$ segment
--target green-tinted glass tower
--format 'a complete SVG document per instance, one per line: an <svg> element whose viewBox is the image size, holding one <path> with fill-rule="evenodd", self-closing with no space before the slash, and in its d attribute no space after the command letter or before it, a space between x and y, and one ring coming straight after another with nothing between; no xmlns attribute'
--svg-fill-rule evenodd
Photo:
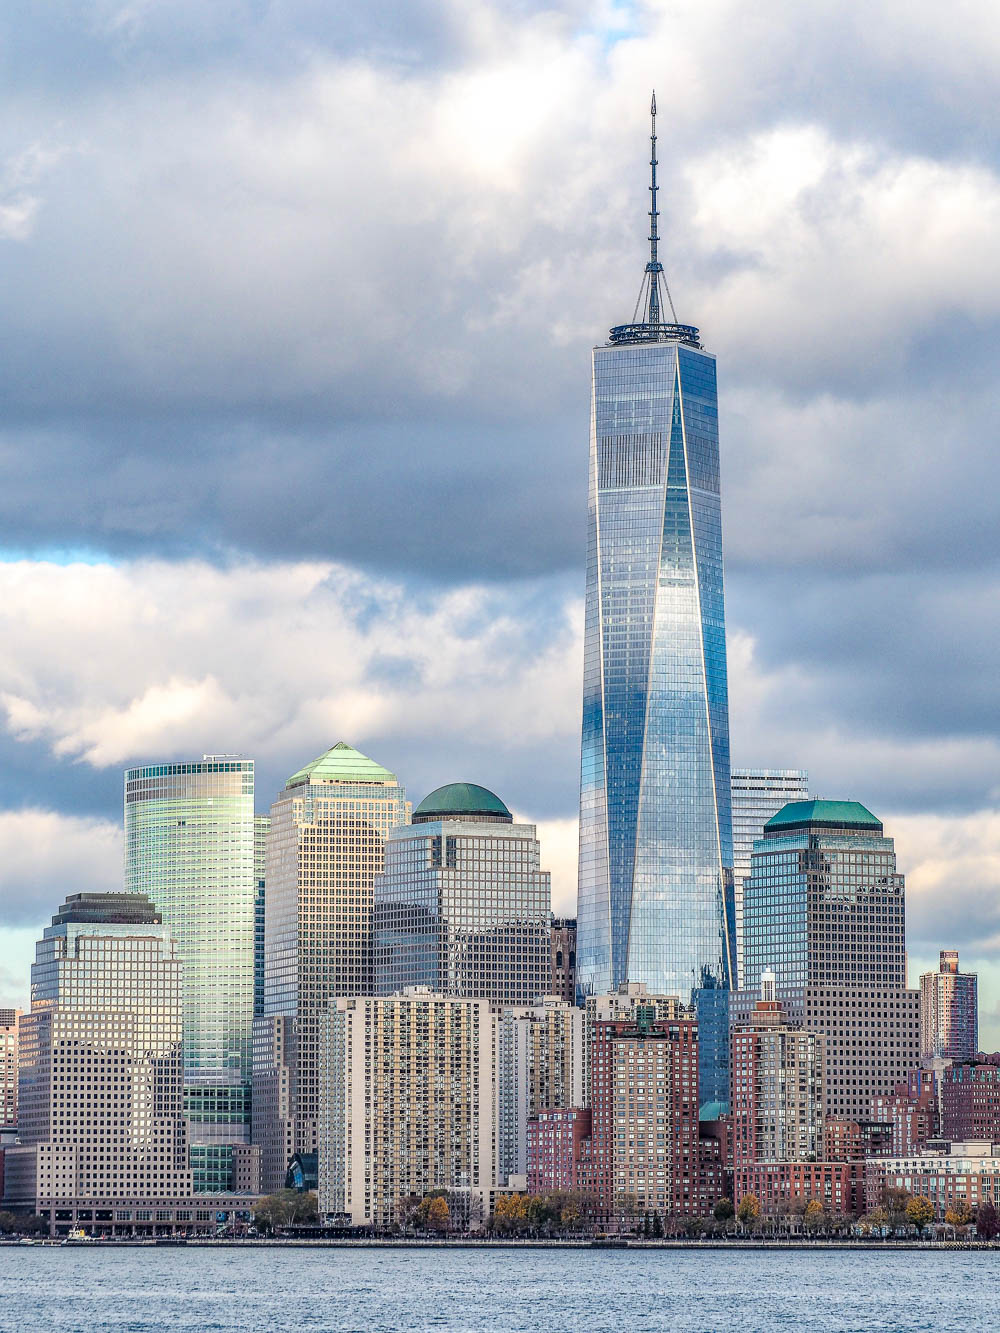
<svg viewBox="0 0 1000 1333"><path fill-rule="evenodd" d="M125 884L129 892L146 894L160 912L176 943L183 966L185 1116L188 1120L195 1189L204 1192L230 1188L233 1144L249 1142L252 1027L255 973L255 909L258 892L255 868L254 761L234 756L205 756L201 762L155 764L125 771Z"/></svg>

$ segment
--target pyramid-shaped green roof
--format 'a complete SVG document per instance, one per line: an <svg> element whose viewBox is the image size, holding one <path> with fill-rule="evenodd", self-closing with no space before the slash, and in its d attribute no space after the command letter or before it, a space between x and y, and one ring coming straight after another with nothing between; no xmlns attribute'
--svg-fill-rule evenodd
<svg viewBox="0 0 1000 1333"><path fill-rule="evenodd" d="M309 763L288 779L286 788L313 782L382 784L380 785L398 785L396 775L344 742L338 743Z"/></svg>
<svg viewBox="0 0 1000 1333"><path fill-rule="evenodd" d="M778 830L783 828L800 827L807 824L816 824L845 829L857 828L882 830L882 823L858 801L808 800L787 803L764 825L767 830Z"/></svg>

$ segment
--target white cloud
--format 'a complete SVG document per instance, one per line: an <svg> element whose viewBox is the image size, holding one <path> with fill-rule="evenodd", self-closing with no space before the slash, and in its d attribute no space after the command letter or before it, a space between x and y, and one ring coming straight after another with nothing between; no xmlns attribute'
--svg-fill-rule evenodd
<svg viewBox="0 0 1000 1333"><path fill-rule="evenodd" d="M78 817L49 809L29 808L0 811L0 920L6 925L28 922L45 924L67 894L90 891L117 891L122 888L123 860L122 837L118 820Z"/></svg>

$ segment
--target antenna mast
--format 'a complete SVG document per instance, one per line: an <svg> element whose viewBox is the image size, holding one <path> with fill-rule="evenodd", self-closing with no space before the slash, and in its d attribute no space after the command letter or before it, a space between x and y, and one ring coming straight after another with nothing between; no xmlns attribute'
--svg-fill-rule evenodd
<svg viewBox="0 0 1000 1333"><path fill-rule="evenodd" d="M654 89L652 96L650 109L651 123L651 154L650 165L651 169L650 194L650 259L646 267L649 287L646 323L655 327L661 323L659 295L659 283L662 265L658 260L658 229L657 188L656 170L657 166L656 147L656 102Z"/></svg>

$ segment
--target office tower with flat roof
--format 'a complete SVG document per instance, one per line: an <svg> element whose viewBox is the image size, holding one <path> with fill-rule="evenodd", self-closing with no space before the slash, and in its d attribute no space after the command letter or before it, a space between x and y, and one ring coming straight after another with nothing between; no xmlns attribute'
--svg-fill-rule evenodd
<svg viewBox="0 0 1000 1333"><path fill-rule="evenodd" d="M125 771L125 884L127 891L147 895L160 912L175 941L184 970L184 1044L185 1112L189 1123L191 1156L196 1191L220 1192L231 1188L232 1144L250 1142L251 1052L254 1001L255 879L254 762L234 755L205 755L201 761L153 764Z"/></svg>
<svg viewBox="0 0 1000 1333"><path fill-rule="evenodd" d="M577 936L578 984L583 995L610 991L627 980L699 1005L700 1027L720 1026L702 1052L702 1101L728 1101L727 1005L701 996L730 990L735 968L732 825L716 375L715 357L703 348L697 328L664 319L670 300L658 258L655 109L653 102L650 257L640 293L643 319L611 330L608 343L593 351Z"/></svg>
<svg viewBox="0 0 1000 1333"><path fill-rule="evenodd" d="M315 1153L319 1098L319 1020L331 999L373 993L373 883L383 868L385 843L394 829L409 822L410 808L394 774L342 741L293 774L271 808L265 867L264 1012L260 1025L259 1065L255 1057L254 1078L265 1081L274 1093L272 1108L282 1111L280 1091L289 1056L295 1060L290 1083L295 1152ZM282 1126L263 1127L263 1109L258 1128L273 1144L281 1140ZM285 1175L270 1177L265 1164L263 1189L281 1188ZM269 1019L294 1019L291 1034Z"/></svg>
<svg viewBox="0 0 1000 1333"><path fill-rule="evenodd" d="M537 1005L526 1008L506 1008L497 1020L496 1094L497 1186L504 1187L512 1176L526 1175L528 1122L543 1110L583 1106L583 1065L584 1011L552 995Z"/></svg>
<svg viewBox="0 0 1000 1333"><path fill-rule="evenodd" d="M399 996L339 998L321 1015L320 1116L318 1141L319 1215L348 1218L353 1225L391 1226L404 1220L408 1211L432 1189L447 1190L452 1212L464 1195L464 1212L483 1217L494 1178L493 1126L494 1078L493 1019L488 1001L435 994L423 988L411 988Z"/></svg>
<svg viewBox="0 0 1000 1333"><path fill-rule="evenodd" d="M21 1017L21 1058L19 1096L19 1147L6 1150L5 1200L56 1216L85 1202L190 1196L192 1189L184 1114L184 1078L182 1048L182 969L179 953L159 912L143 894L85 893L69 896L42 935L31 972L31 1011Z"/></svg>
<svg viewBox="0 0 1000 1333"><path fill-rule="evenodd" d="M746 988L760 986L762 973L771 969L778 975L778 994L792 1018L826 1037L826 1112L832 1118L866 1121L873 1096L889 1094L918 1062L919 995L906 988L904 877L897 872L893 840L885 836L881 822L859 802L818 800L789 803L766 823L763 838L754 842L751 873L745 885Z"/></svg>
<svg viewBox="0 0 1000 1333"><path fill-rule="evenodd" d="M738 983L734 980L734 989L744 984L743 896L745 880L750 873L753 842L762 837L765 823L787 803L808 798L808 774L805 770L734 768L731 773L735 926Z"/></svg>
<svg viewBox="0 0 1000 1333"><path fill-rule="evenodd" d="M476 784L454 783L430 792L413 813L412 823L394 829L386 842L384 872L375 879L375 994L388 995L418 984L444 994L487 999L497 1006L531 1005L549 992L551 980L551 885L549 872L542 870L535 825L515 823L509 810L495 794Z"/></svg>
<svg viewBox="0 0 1000 1333"><path fill-rule="evenodd" d="M960 972L958 951L941 950L938 971L922 974L920 978L920 1054L922 1060L946 1059L956 1061L974 1060L978 1052L978 977L976 973Z"/></svg>
<svg viewBox="0 0 1000 1333"><path fill-rule="evenodd" d="M19 1033L22 1010L15 1008L0 1009L0 1131L13 1130L17 1125L17 1093L19 1058Z"/></svg>

